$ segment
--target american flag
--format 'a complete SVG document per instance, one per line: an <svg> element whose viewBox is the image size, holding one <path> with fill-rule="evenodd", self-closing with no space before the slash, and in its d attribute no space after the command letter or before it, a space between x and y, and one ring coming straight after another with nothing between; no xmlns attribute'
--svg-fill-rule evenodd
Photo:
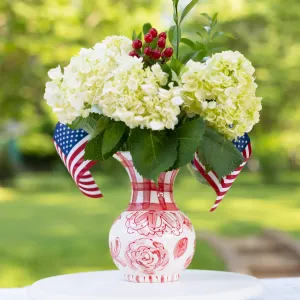
<svg viewBox="0 0 300 300"><path fill-rule="evenodd" d="M84 150L89 138L88 134L82 129L77 130L73 130L68 127L64 124L58 123L55 129L53 141L56 149L58 153L76 184L82 193L87 196L91 198L100 198L103 196L91 174L89 170L93 166L98 162L84 159Z"/></svg>
<svg viewBox="0 0 300 300"><path fill-rule="evenodd" d="M206 173L205 167L199 160L196 153L192 163L192 167L200 173L206 180L215 191L217 195L216 201L210 211L211 212L215 211L226 194L241 171L249 159L252 153L250 138L246 132L245 135L232 142L242 154L244 158L244 162L236 169L233 172L219 180L218 177L214 171L209 171L211 172Z"/></svg>

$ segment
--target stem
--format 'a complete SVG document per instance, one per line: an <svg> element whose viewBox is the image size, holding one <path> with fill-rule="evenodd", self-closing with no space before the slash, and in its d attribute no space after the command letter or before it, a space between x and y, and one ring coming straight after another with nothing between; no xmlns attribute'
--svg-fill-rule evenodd
<svg viewBox="0 0 300 300"><path fill-rule="evenodd" d="M180 44L179 37L179 30L180 26L179 21L178 11L178 7L177 5L175 9L176 19L176 32L177 38L176 53L176 57L178 60L179 56L179 42Z"/></svg>
<svg viewBox="0 0 300 300"><path fill-rule="evenodd" d="M177 28L176 32L177 30L177 38L176 53L176 57L178 60L179 56L179 42L180 44L179 37L179 25L177 24L176 28Z"/></svg>

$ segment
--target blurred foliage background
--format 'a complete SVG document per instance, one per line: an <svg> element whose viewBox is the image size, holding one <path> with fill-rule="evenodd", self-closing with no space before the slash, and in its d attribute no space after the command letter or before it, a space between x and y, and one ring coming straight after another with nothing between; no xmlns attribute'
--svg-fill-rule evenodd
<svg viewBox="0 0 300 300"><path fill-rule="evenodd" d="M91 47L107 35L122 34L130 37L133 30L139 30L144 22L150 22L162 31L171 25L172 0L1 0L0 6L0 207L1 240L0 245L0 285L7 286L27 284L41 277L72 270L64 267L64 263L77 266L76 270L90 270L92 266L112 267L111 263L105 263L109 258L106 236L113 219L122 210L121 203L116 213L114 205L106 207L106 200L98 207L99 211L89 226L100 226L104 209L107 214L107 227L99 229L101 235L97 239L97 231L79 228L85 220L80 215L82 211L92 214L96 208L79 194L65 172L52 144L52 134L56 120L43 99L44 87L47 80L47 70L58 65L66 66L71 56L77 53L81 47ZM298 98L300 94L300 2L296 0L214 0L202 1L193 11L185 25L185 36L193 38L197 28L206 21L200 14L204 12L212 14L218 11L221 29L233 33L237 39L221 41L219 45L229 49L241 51L254 65L259 86L258 95L264 97L261 121L252 132L254 155L248 166L253 173L241 175L251 179L254 185L236 185L235 204L255 187L261 187L265 194L261 199L257 194L250 199L245 206L235 207L236 211L244 209L244 220L250 227L241 226L240 234L249 233L268 226L276 227L276 222L264 222L249 216L254 213L251 203L267 201L268 196L279 196L276 211L284 210L285 205L292 205L288 200L299 200L300 194L295 176L300 166L300 102ZM112 197L125 198L122 193L127 191L127 185L121 188L118 194L109 195L110 185L123 180L124 174L114 162L108 162L98 168L115 177L102 176L99 180L107 189L107 201L118 201ZM295 210L299 213L299 207L295 204L293 211L287 212L277 227L295 233L300 224L293 222ZM207 197L213 201L213 193L198 196L199 212L195 218L211 218L212 222L220 222L217 217L205 214L211 203L206 201L205 205L199 201ZM94 248L87 262L82 260L76 265L77 256L82 256L83 247ZM206 268L222 268L214 256L203 263ZM62 176L63 188L57 190L53 181L55 176ZM64 260L70 248L76 249L73 259ZM70 214L67 207L72 205L72 198L76 204L72 210L78 209L78 213ZM226 221L230 222L230 209L223 207ZM225 234L230 232L213 226L207 227ZM183 207L194 212L187 200ZM193 267L203 266L199 257ZM183 196L184 186L180 186L178 193ZM52 226L58 227L50 233L46 232ZM288 185L286 190L275 190ZM187 180L184 171L181 180ZM55 217L57 212L61 217L60 221ZM101 256L102 261L91 258ZM182 6L188 1L180 0ZM88 204L78 204L79 200ZM75 235L76 227L80 235ZM62 199L60 208L58 199ZM89 205L85 209L80 205ZM65 218L65 224L59 226ZM86 239L91 238L91 245ZM192 199L194 194L188 193ZM211 252L207 250L208 258Z"/></svg>

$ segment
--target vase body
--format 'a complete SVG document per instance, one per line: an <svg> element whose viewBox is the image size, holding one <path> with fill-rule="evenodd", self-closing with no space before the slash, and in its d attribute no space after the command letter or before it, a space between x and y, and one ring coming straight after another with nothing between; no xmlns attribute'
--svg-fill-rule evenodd
<svg viewBox="0 0 300 300"><path fill-rule="evenodd" d="M194 255L196 242L194 229L190 221L177 207L173 198L173 186L178 170L162 173L159 177L157 183L144 178L137 172L133 164L131 156L129 152L117 152L114 157L126 168L130 178L132 187L132 196L127 210L120 215L114 223L110 231L109 238L110 251L114 262L119 269L124 273L125 279L132 282L143 283L169 282L179 280L181 272L188 267Z"/></svg>

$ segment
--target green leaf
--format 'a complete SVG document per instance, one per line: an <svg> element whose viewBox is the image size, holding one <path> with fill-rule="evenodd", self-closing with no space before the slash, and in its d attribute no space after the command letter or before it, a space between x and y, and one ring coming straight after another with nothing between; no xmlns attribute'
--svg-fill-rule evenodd
<svg viewBox="0 0 300 300"><path fill-rule="evenodd" d="M172 75L171 79L175 84L176 86L176 83L179 84L180 80L178 77L178 76L172 69L171 71Z"/></svg>
<svg viewBox="0 0 300 300"><path fill-rule="evenodd" d="M101 161L104 160L101 149L102 149L103 136L103 132L102 134L100 134L96 137L88 142L85 148L85 152L84 157L85 160L97 160Z"/></svg>
<svg viewBox="0 0 300 300"><path fill-rule="evenodd" d="M226 31L225 36L232 39L236 39L236 36L235 38L234 34L227 32Z"/></svg>
<svg viewBox="0 0 300 300"><path fill-rule="evenodd" d="M210 24L212 22L212 18L206 13L201 13L201 15L205 17L209 22Z"/></svg>
<svg viewBox="0 0 300 300"><path fill-rule="evenodd" d="M67 124L67 126L73 130L77 130L82 128L83 120L85 119L82 117L77 117L71 124Z"/></svg>
<svg viewBox="0 0 300 300"><path fill-rule="evenodd" d="M122 138L126 130L129 130L125 123L118 121L120 122L113 121L111 120L108 125L105 131L104 132L103 138L102 153L104 156L111 152L118 144Z"/></svg>
<svg viewBox="0 0 300 300"><path fill-rule="evenodd" d="M158 37L154 38L150 44L150 46L153 50L154 49L157 47Z"/></svg>
<svg viewBox="0 0 300 300"><path fill-rule="evenodd" d="M199 50L207 50L207 46L203 43L201 43L197 41L196 44L196 49Z"/></svg>
<svg viewBox="0 0 300 300"><path fill-rule="evenodd" d="M211 31L211 27L209 26L202 26L209 34Z"/></svg>
<svg viewBox="0 0 300 300"><path fill-rule="evenodd" d="M103 115L101 115L98 121L94 130L90 135L90 139L92 139L94 138L105 130L111 119Z"/></svg>
<svg viewBox="0 0 300 300"><path fill-rule="evenodd" d="M115 146L108 152L107 153L103 153L102 148L103 150L104 142L104 137L105 131L101 133L96 137L88 142L85 149L85 153L84 158L87 160L94 160L101 161L106 160L122 148L126 142L128 138L129 134L129 130L127 127L122 136Z"/></svg>
<svg viewBox="0 0 300 300"><path fill-rule="evenodd" d="M215 13L213 16L211 24L213 28L217 23L219 21L217 19L218 17L218 13Z"/></svg>
<svg viewBox="0 0 300 300"><path fill-rule="evenodd" d="M152 27L153 26L149 23L145 23L143 26L143 34L146 35Z"/></svg>
<svg viewBox="0 0 300 300"><path fill-rule="evenodd" d="M230 33L220 32L215 32L212 37L211 40L213 40L219 37L223 37L222 36L230 38L235 39L235 36L234 35Z"/></svg>
<svg viewBox="0 0 300 300"><path fill-rule="evenodd" d="M168 64L162 64L161 67L163 71L169 75L168 79L168 83L170 79L171 81L172 75L172 70Z"/></svg>
<svg viewBox="0 0 300 300"><path fill-rule="evenodd" d="M193 52L189 52L179 58L180 62L184 65L190 60L193 59L193 58L197 52L191 51Z"/></svg>
<svg viewBox="0 0 300 300"><path fill-rule="evenodd" d="M136 128L131 131L129 142L129 147L133 160L135 166L137 170L140 174L146 178L153 180L157 179L161 172L168 170L174 163L176 159L177 155L177 140L175 136L173 131L155 131L138 128Z"/></svg>
<svg viewBox="0 0 300 300"><path fill-rule="evenodd" d="M196 50L196 44L191 40L187 38L181 38L181 43L182 43L190 47L191 49Z"/></svg>
<svg viewBox="0 0 300 300"><path fill-rule="evenodd" d="M94 130L96 127L98 121L101 116L101 115L95 113L91 113L87 118L78 117L80 118L78 118L70 124L68 126L72 129L74 130L81 129L85 130L88 134L92 134Z"/></svg>
<svg viewBox="0 0 300 300"><path fill-rule="evenodd" d="M206 129L200 146L203 151L207 162L213 169L216 173L219 179L229 174L233 171L242 163L244 159L242 155L232 142L227 139L219 133L214 129L207 127Z"/></svg>
<svg viewBox="0 0 300 300"><path fill-rule="evenodd" d="M184 9L183 11L180 19L180 24L188 14L199 1L200 0L192 0Z"/></svg>
<svg viewBox="0 0 300 300"><path fill-rule="evenodd" d="M176 51L177 45L177 43L178 45L181 39L181 30L178 26L178 36L177 35L177 27L176 25L172 25L174 26L171 26L168 33L169 39L169 40L171 44L174 48Z"/></svg>
<svg viewBox="0 0 300 300"><path fill-rule="evenodd" d="M178 6L179 0L172 0L173 2L173 19L176 25L178 25Z"/></svg>
<svg viewBox="0 0 300 300"><path fill-rule="evenodd" d="M214 48L211 50L212 54L214 53L218 53L226 50L228 48L224 47L216 47L218 48Z"/></svg>
<svg viewBox="0 0 300 300"><path fill-rule="evenodd" d="M171 26L168 32L168 34L169 40L172 46L175 47L176 47L176 25L172 25L174 26Z"/></svg>
<svg viewBox="0 0 300 300"><path fill-rule="evenodd" d="M180 61L184 64L186 64L186 62L192 59L192 60L197 61L202 61L202 60L207 54L207 47L206 45L202 43L196 42L195 46L197 50L198 51L193 51L186 54L180 58Z"/></svg>
<svg viewBox="0 0 300 300"><path fill-rule="evenodd" d="M204 63L205 62L211 57L209 56L205 56L201 61Z"/></svg>
<svg viewBox="0 0 300 300"><path fill-rule="evenodd" d="M178 75L180 74L181 69L183 66L183 65L180 60L174 57L173 56L170 64L170 68Z"/></svg>
<svg viewBox="0 0 300 300"><path fill-rule="evenodd" d="M197 62L202 62L204 58L205 58L207 54L207 50L201 50L203 51L199 51L197 55L198 56L196 56L192 59Z"/></svg>
<svg viewBox="0 0 300 300"><path fill-rule="evenodd" d="M177 155L177 159L173 167L174 168L178 168L187 164L192 161L194 155L203 136L205 128L205 124L202 118L196 118L198 119L189 120L185 122L178 128L176 128L176 133L178 141Z"/></svg>
<svg viewBox="0 0 300 300"><path fill-rule="evenodd" d="M200 27L200 30L202 30L202 32L199 31L195 33L197 34L197 35L201 37L203 42L206 42L208 34L206 30L202 27Z"/></svg>
<svg viewBox="0 0 300 300"><path fill-rule="evenodd" d="M137 37L137 39L142 40L142 32L140 32Z"/></svg>
<svg viewBox="0 0 300 300"><path fill-rule="evenodd" d="M188 53L181 57L180 58L181 63L185 65L189 60L199 61L201 61L204 56L206 55L206 51L204 50L201 50L197 51L193 51ZM202 51L203 53L203 57L199 60L199 58Z"/></svg>
<svg viewBox="0 0 300 300"><path fill-rule="evenodd" d="M134 30L132 34L132 40L136 40L137 38L137 34L135 30Z"/></svg>
<svg viewBox="0 0 300 300"><path fill-rule="evenodd" d="M204 144L200 143L200 147L198 148L197 155L202 164L204 165L206 173L207 173L213 170L211 166L209 165L207 161L203 150L201 146L202 145Z"/></svg>
<svg viewBox="0 0 300 300"><path fill-rule="evenodd" d="M98 120L99 119L101 115L93 113L86 118L84 120L82 129L86 131L87 133L92 134L97 124Z"/></svg>

